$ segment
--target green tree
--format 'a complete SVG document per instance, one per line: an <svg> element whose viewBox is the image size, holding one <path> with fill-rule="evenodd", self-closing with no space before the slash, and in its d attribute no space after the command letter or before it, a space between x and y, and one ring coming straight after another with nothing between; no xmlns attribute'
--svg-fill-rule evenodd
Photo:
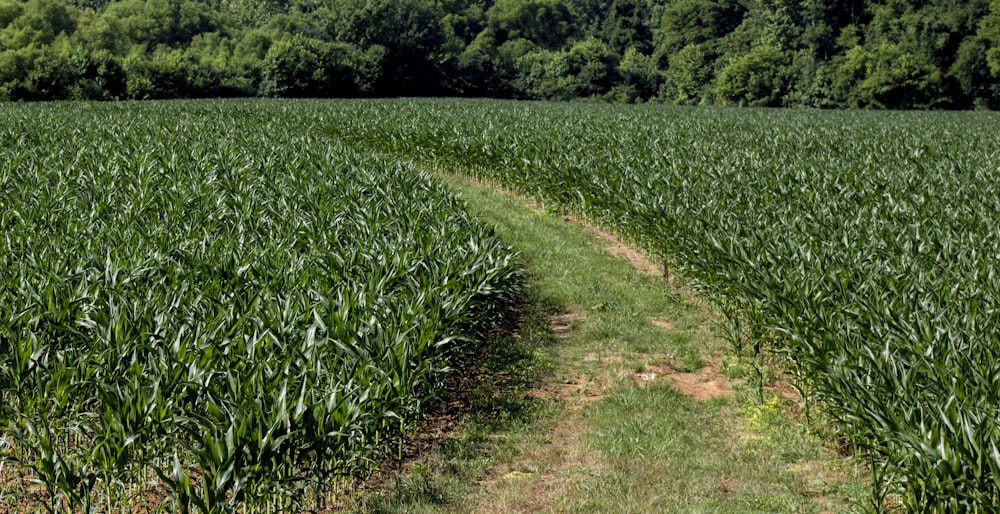
<svg viewBox="0 0 1000 514"><path fill-rule="evenodd" d="M32 46L13 50L6 50L0 51L0 100L33 99L36 93L36 89L32 76L35 66L42 54L41 50Z"/></svg>
<svg viewBox="0 0 1000 514"><path fill-rule="evenodd" d="M978 27L977 34L982 43L986 48L985 57L990 73L993 77L1000 77L1000 0L991 0L988 14L979 22Z"/></svg>
<svg viewBox="0 0 1000 514"><path fill-rule="evenodd" d="M488 27L499 45L511 40L524 39L544 49L553 50L561 48L576 32L576 20L567 3L562 0L497 0L487 13Z"/></svg>
<svg viewBox="0 0 1000 514"><path fill-rule="evenodd" d="M664 7L658 33L659 43L658 48L665 55L669 56L687 46L713 42L733 31L742 22L745 12L741 5L734 0L677 0L669 3Z"/></svg>
<svg viewBox="0 0 1000 514"><path fill-rule="evenodd" d="M635 48L642 53L649 54L654 50L654 31L659 24L658 14L659 8L657 0L569 0L571 9L576 15L577 32L585 37L592 36L607 42L614 51L622 55L629 48Z"/></svg>
<svg viewBox="0 0 1000 514"><path fill-rule="evenodd" d="M22 14L24 2L17 0L0 0L0 29L5 29Z"/></svg>
<svg viewBox="0 0 1000 514"><path fill-rule="evenodd" d="M664 83L661 87L659 93L660 98L669 103L688 105L700 103L707 100L710 95L708 89L712 76L712 63L709 59L707 54L699 44L689 44L669 57L669 66L664 75Z"/></svg>
<svg viewBox="0 0 1000 514"><path fill-rule="evenodd" d="M787 53L774 46L759 46L747 53L734 59L721 69L716 81L715 92L722 103L744 106L779 106L787 92L789 80L785 71L790 59Z"/></svg>
<svg viewBox="0 0 1000 514"><path fill-rule="evenodd" d="M794 54L789 70L789 90L783 102L785 106L796 107L835 108L840 104L834 85L834 77L835 71L829 62L819 59L812 49L802 49Z"/></svg>
<svg viewBox="0 0 1000 514"><path fill-rule="evenodd" d="M126 80L125 73L118 61L108 53L99 51L92 53L71 43L67 38L61 38L51 45L44 48L35 63L32 73L32 80L35 90L34 94L37 99L60 98L83 100L112 100L125 98L126 90Z"/></svg>
<svg viewBox="0 0 1000 514"><path fill-rule="evenodd" d="M371 61L379 58L375 52L366 53L347 43L325 42L299 35L289 39L280 41L271 46L264 61L261 93L270 96L314 97L355 96L367 92L373 81L373 77L366 76L379 66Z"/></svg>
<svg viewBox="0 0 1000 514"><path fill-rule="evenodd" d="M654 57L645 55L634 47L626 50L618 67L618 74L622 77L624 84L633 90L635 97L647 100L655 96L658 92L664 78L664 74L659 68Z"/></svg>
<svg viewBox="0 0 1000 514"><path fill-rule="evenodd" d="M196 96L198 92L190 88L191 66L182 49L175 49L165 46L160 46L152 52L136 51L122 61L126 76L126 96L132 99L163 99Z"/></svg>
<svg viewBox="0 0 1000 514"><path fill-rule="evenodd" d="M618 58L607 44L594 38L589 38L575 44L568 50L560 51L540 50L527 54L518 61L519 75L516 82L520 92L531 99L568 100L598 96L608 93L619 79L617 72Z"/></svg>
<svg viewBox="0 0 1000 514"><path fill-rule="evenodd" d="M60 0L29 0L23 4L7 2L0 4L0 49L21 49L32 45L39 47L53 43L58 36L71 34L75 31L77 14L75 9Z"/></svg>
<svg viewBox="0 0 1000 514"><path fill-rule="evenodd" d="M428 0L337 0L329 4L328 32L335 40L348 43L362 49L377 47L384 49L384 58L380 60L383 67L376 85L381 94L394 95L415 95L438 94L444 81L438 65L442 57L445 35L442 24L443 12L436 1Z"/></svg>
<svg viewBox="0 0 1000 514"><path fill-rule="evenodd" d="M523 57L540 50L551 53L552 51L541 49L526 39L521 38L508 40L499 46L495 46L488 28L484 33L485 37L477 40L472 44L481 43L484 50L492 48L493 62L493 67L495 74L497 87L504 96L516 96L518 91L524 91L523 85L517 84L524 68L524 64L521 61Z"/></svg>
<svg viewBox="0 0 1000 514"><path fill-rule="evenodd" d="M979 20L989 12L986 0L975 0L960 2L949 0L929 0L925 2L913 2L909 0L889 0L884 3L873 5L871 21L864 27L864 44L867 55L865 78L856 86L854 97L860 104L895 108L916 107L950 107L968 105L971 101L966 92L975 89L968 84L963 88L959 74L966 80L975 75L967 67L975 61L966 53L976 48L975 43L965 43L963 62L957 69L955 64L967 35L974 35Z"/></svg>
<svg viewBox="0 0 1000 514"><path fill-rule="evenodd" d="M950 100L942 95L943 81L943 73L925 55L912 53L901 45L890 43L857 47L848 52L839 66L839 73L844 77L855 77L859 78L848 91L847 98L848 104L855 107L897 108L932 107Z"/></svg>
<svg viewBox="0 0 1000 514"><path fill-rule="evenodd" d="M188 45L197 34L225 31L227 26L219 12L206 2L195 0L121 0L112 3L89 25L80 30L79 39L91 49L108 51L116 55L127 55L137 46L153 51L159 44L175 48Z"/></svg>
<svg viewBox="0 0 1000 514"><path fill-rule="evenodd" d="M286 0L219 0L220 11L228 15L242 27L251 28L258 28L267 25L274 16L289 12L292 2Z"/></svg>
<svg viewBox="0 0 1000 514"><path fill-rule="evenodd" d="M991 74L988 57L989 53L989 43L984 38L973 36L966 39L960 46L955 59L948 71L948 76L957 82L964 100L960 107L1000 108L1000 75Z"/></svg>

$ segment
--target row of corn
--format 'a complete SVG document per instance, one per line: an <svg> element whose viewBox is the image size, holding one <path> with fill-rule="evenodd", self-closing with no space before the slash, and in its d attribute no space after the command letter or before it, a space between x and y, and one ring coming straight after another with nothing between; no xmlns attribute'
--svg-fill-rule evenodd
<svg viewBox="0 0 1000 514"><path fill-rule="evenodd" d="M436 393L453 358L483 333L516 295L520 276L514 253L465 212L461 203L429 175L328 135L326 124L347 122L323 104L268 102L176 102L162 103L0 105L0 321L0 504L27 511L128 512L166 508L179 512L290 511L333 504L340 477L362 475L400 450L401 439Z"/></svg>

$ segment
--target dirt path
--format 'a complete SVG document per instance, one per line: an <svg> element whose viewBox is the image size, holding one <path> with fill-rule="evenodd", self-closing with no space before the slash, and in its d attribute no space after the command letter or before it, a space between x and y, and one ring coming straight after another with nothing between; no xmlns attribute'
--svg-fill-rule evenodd
<svg viewBox="0 0 1000 514"><path fill-rule="evenodd" d="M505 358L484 356L483 382L462 398L468 415L443 442L431 444L428 450L412 460L398 490L372 511L465 513L591 512L835 512L860 503L866 485L856 466L834 453L795 421L794 402L767 392L764 401L742 378L749 363L726 353L728 345L715 334L721 320L702 300L676 282L665 284L660 266L606 231L489 186L454 177L448 182L462 194L475 214L496 227L499 236L520 250L530 277L530 294L535 299L519 332L495 344Z"/></svg>
<svg viewBox="0 0 1000 514"><path fill-rule="evenodd" d="M686 511L688 506L717 506L728 512L755 511L747 505L770 505L762 511L824 512L850 502L863 488L855 467L827 449L788 416L795 403L773 394L763 403L752 399L736 368L746 365L726 354L727 345L711 329L722 321L699 297L674 282L665 288L662 267L609 232L565 213L555 214L493 186L484 194L482 183L461 189L475 211L497 224L502 236L518 234L523 252L542 242L538 260L526 255L532 273L554 277L553 293L567 310L547 317L552 333L559 342L555 357L560 363L559 372L533 392L562 407L549 432L550 442L529 446L486 481L472 503L479 512L553 512L623 510L643 512ZM688 412L660 412L656 401L646 409L632 410L633 403L642 404L660 396ZM550 227L536 240L523 235L526 227ZM684 486L672 492L660 490L672 481ZM643 441L649 433L659 434L637 447L628 441ZM548 286L539 283L538 295L549 295Z"/></svg>

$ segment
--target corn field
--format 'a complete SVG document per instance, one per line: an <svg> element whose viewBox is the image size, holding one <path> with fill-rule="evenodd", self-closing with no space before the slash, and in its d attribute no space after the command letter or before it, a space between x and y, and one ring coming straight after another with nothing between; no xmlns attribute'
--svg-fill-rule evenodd
<svg viewBox="0 0 1000 514"><path fill-rule="evenodd" d="M470 345L517 293L520 274L514 255L422 169L435 168L488 180L601 222L662 260L665 270L698 288L726 314L735 351L755 356L767 352L785 357L808 410L819 410L871 470L873 510L897 507L920 512L991 512L1000 501L1000 140L994 113L905 113L750 110L453 100L216 102L0 105L0 425L0 501L59 512L130 512L139 507L206 512L303 510L334 501L339 477L361 475L400 450L400 436L417 420L457 352Z"/></svg>
<svg viewBox="0 0 1000 514"><path fill-rule="evenodd" d="M872 480L871 507L927 512L994 512L1000 501L1000 138L996 113L846 112L674 108L658 106L570 105L461 101L398 101L345 107L365 113L327 126L325 131L392 155L496 182L558 208L573 210L612 228L663 261L664 268L700 288L726 315L735 350L755 356L767 351L786 357L807 410L819 408L849 446L867 461Z"/></svg>
<svg viewBox="0 0 1000 514"><path fill-rule="evenodd" d="M129 512L167 509L179 512L285 512L333 505L341 477L362 475L401 450L400 441L438 389L453 357L469 348L517 294L520 272L514 252L463 210L463 205L428 174L330 135L329 126L352 122L341 103L217 102L0 104L0 326L0 505L19 511ZM351 105L351 115L363 115L366 104Z"/></svg>

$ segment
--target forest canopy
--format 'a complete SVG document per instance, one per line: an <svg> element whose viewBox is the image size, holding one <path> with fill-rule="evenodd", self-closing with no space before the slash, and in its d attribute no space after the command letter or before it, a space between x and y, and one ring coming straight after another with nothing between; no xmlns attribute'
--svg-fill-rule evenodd
<svg viewBox="0 0 1000 514"><path fill-rule="evenodd" d="M239 96L324 97L395 96L476 96L501 98L829 108L1000 108L1000 0L609 0L0 0L0 100L84 99L128 99Z"/></svg>

